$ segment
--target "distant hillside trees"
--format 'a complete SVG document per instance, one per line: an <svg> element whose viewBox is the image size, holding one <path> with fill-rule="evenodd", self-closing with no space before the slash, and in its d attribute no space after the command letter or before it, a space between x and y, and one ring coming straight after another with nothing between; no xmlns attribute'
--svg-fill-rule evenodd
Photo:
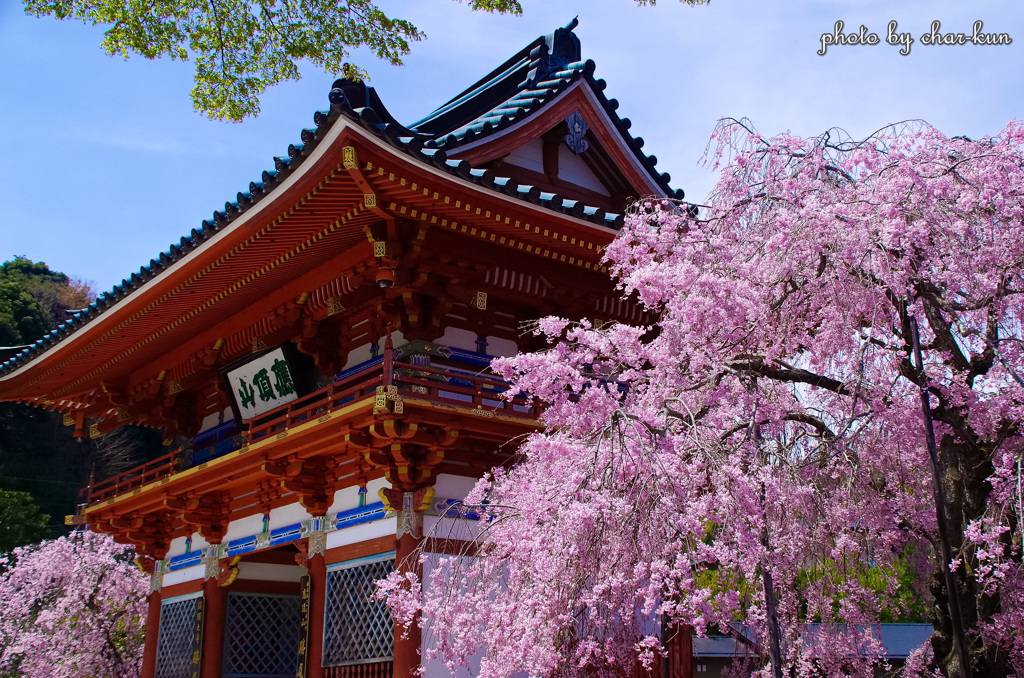
<svg viewBox="0 0 1024 678"><path fill-rule="evenodd" d="M68 319L67 311L85 307L96 296L88 283L70 278L63 273L51 271L46 264L19 256L0 265L0 346L9 347L29 344Z"/></svg>
<svg viewBox="0 0 1024 678"><path fill-rule="evenodd" d="M45 536L49 516L41 512L34 499L29 493L5 490L0 490L0 553L7 553L18 546L39 541Z"/></svg>
<svg viewBox="0 0 1024 678"><path fill-rule="evenodd" d="M161 435L156 431L135 427L124 427L100 439L74 442L71 430L63 425L61 414L14 403L0 403L0 552L7 552L13 547L64 534L63 516L74 513L79 490L87 484L91 471L101 478L141 463L146 456L160 453ZM69 319L69 312L86 307L96 295L89 284L52 270L44 263L19 256L0 264L0 363L8 359L52 329ZM40 523L40 518L47 515L51 520ZM5 493L14 497L4 501Z"/></svg>

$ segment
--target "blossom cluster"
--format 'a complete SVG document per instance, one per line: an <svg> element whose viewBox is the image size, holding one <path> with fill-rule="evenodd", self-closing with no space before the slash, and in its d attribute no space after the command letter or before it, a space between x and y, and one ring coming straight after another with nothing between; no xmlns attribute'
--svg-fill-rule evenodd
<svg viewBox="0 0 1024 678"><path fill-rule="evenodd" d="M745 124L730 120L716 131L721 178L707 207L652 200L636 205L605 257L624 295L647 312L642 326L545 318L533 330L548 340L547 350L496 361L494 368L515 386L545 400L544 430L525 439L518 464L485 477L466 501L486 517L471 563L440 564L424 582L395 575L385 589L400 619L430 627L433 652L454 667L479 660L481 678L527 675L615 675L638 662L650 668L664 651L664 638L681 628L735 635L767 676L772 655L795 675L871 675L884 664L878 622L918 618L943 604L930 589L938 560L937 514L921 393L927 393L938 442L938 482L949 489L946 511L977 675L1005 674L1007 656L1024 676L1024 579L1021 575L1021 452L1019 423L1024 413L1024 314L1024 127L1013 122L999 136L985 139L948 138L925 124L901 125L855 143L833 132L816 138L761 138ZM908 663L908 672L929 672L951 653L938 632L935 659L923 648ZM913 350L918 331L922 362Z"/></svg>
<svg viewBox="0 0 1024 678"><path fill-rule="evenodd" d="M146 605L147 578L133 562L134 556L129 547L116 544L110 536L84 531L34 546L18 548L3 558L0 576L0 673L35 678L80 678L87 677L134 678L139 675L143 648Z"/></svg>

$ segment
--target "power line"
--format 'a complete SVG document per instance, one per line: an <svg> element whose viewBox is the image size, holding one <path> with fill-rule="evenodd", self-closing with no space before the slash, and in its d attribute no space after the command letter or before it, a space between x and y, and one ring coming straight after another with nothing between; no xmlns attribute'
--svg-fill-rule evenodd
<svg viewBox="0 0 1024 678"><path fill-rule="evenodd" d="M6 476L0 476L0 479L7 480L15 480L31 482L72 485L82 487L82 483L73 481L66 481L43 479Z"/></svg>

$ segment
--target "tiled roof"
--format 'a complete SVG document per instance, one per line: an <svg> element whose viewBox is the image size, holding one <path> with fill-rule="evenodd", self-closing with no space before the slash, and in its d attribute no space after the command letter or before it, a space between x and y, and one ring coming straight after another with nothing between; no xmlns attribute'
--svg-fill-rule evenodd
<svg viewBox="0 0 1024 678"><path fill-rule="evenodd" d="M601 209L585 205L582 201L567 199L556 193L542 192L536 187L518 184L515 180L497 176L489 170L473 169L466 160L451 160L444 149L431 145L429 137L416 133L401 125L388 113L372 88L358 82L337 80L329 96L332 106L331 110L319 112L313 117L317 125L317 130L303 130L304 141L315 142L339 115L344 115L415 159L481 186L567 215L583 219L599 225L618 229L622 223L622 215L607 213ZM293 157L308 154L310 149L300 148L293 155L291 146L288 153ZM290 159L283 159L285 164L278 163L278 172L288 168Z"/></svg>
<svg viewBox="0 0 1024 678"><path fill-rule="evenodd" d="M580 77L588 78L606 109L640 157L669 195L681 198L683 193L668 188L669 175L653 173L654 157L638 153L644 141L627 136L629 121L613 115L617 102L603 98L604 81L592 80L593 62L563 62L570 53L578 57L579 41L573 33L576 22L532 42L493 74L409 129L393 119L374 89L360 82L337 80L329 94L330 109L314 113L314 127L301 130L301 142L289 145L285 156L274 157L274 167L264 171L260 177L207 219L155 258L81 310L72 313L71 318L0 365L0 377L13 372L88 323L202 244L260 201L302 164L341 116L356 123L414 159L486 188L563 214L616 230L622 226L623 216L517 182L512 179L495 176L492 171L472 168L466 160L449 160L446 150L500 129L532 113ZM522 102L514 114L501 113L510 101ZM527 77L513 94L510 83L525 73ZM507 99L484 111L485 103L509 94ZM434 132L454 124L454 131ZM454 122L470 116L469 122Z"/></svg>
<svg viewBox="0 0 1024 678"><path fill-rule="evenodd" d="M905 659L930 638L933 630L931 624L897 623L884 623L873 626L873 634L881 641L884 651L884 657L888 659ZM750 653L750 649L743 646L730 636L693 637L693 651L695 656L707 658L729 658L742 657ZM806 624L807 630L810 634L817 633L822 624Z"/></svg>
<svg viewBox="0 0 1024 678"><path fill-rule="evenodd" d="M582 61L580 41L573 31L579 22L575 19L566 26L535 40L493 71L423 119L409 126L411 130L428 137L427 147L451 150L509 127L537 112L559 94L581 79L588 82L600 104L648 174L668 195L683 199L683 191L670 188L670 174L656 171L657 157L642 153L644 139L630 136L631 121L617 115L618 101L604 96L605 80L594 79L595 63L591 60Z"/></svg>

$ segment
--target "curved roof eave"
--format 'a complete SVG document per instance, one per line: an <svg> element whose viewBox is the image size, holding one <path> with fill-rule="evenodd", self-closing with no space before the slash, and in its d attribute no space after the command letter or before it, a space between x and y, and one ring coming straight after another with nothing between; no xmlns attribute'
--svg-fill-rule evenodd
<svg viewBox="0 0 1024 678"><path fill-rule="evenodd" d="M631 120L618 117L619 101L605 97L606 81L594 77L596 66L594 61L581 59L579 40L573 30L579 23L576 19L549 35L535 39L506 62L422 120L410 125L410 130L428 139L425 146L455 152L461 152L513 127L517 128L553 103L555 99L582 80L586 82L596 109L603 112L606 124L615 131L635 161L658 189L655 193L679 199L686 197L682 189L672 189L670 174L657 172L657 156L643 154L644 139L630 135Z"/></svg>
<svg viewBox="0 0 1024 678"><path fill-rule="evenodd" d="M448 152L461 153L522 125L570 91L580 86L599 113L603 112L605 125L617 130L623 157L636 159L633 169L646 176L667 195L681 199L684 194L669 187L670 176L655 171L656 157L642 154L643 140L629 135L630 120L617 117L617 102L604 97L605 81L593 79L594 61L579 61L579 40L572 32L578 22L574 22L538 39L426 119L408 128L395 121L372 87L344 80L336 81L329 95L330 109L314 114L315 127L301 130L301 142L289 145L286 155L274 158L274 165L210 217L164 251L47 335L0 363L0 389L57 346L65 348L91 336L109 323L94 323L100 317L108 318L111 311L134 305L134 300L162 286L188 268L199 251L209 252L270 204L269 195L282 196L315 162L309 161L323 156L346 127L368 132L367 138L400 151L437 172L524 206L531 205L612 234L622 225L622 214L608 214L604 210L496 176L491 171L474 169L466 160L448 159ZM501 91L514 92L525 105L516 105L514 115L484 113L476 118L493 119L435 135L424 134L415 128L454 106L472 107L474 95L504 78ZM525 67L526 79L516 84L510 79ZM567 64L565 54L577 57Z"/></svg>
<svg viewBox="0 0 1024 678"><path fill-rule="evenodd" d="M606 233L610 239L621 225L623 217L526 186L482 170L475 170L464 160L449 160L444 150L426 148L418 136L398 136L409 131L384 113L382 122L372 107L353 108L338 87L331 91L331 108L314 115L316 127L302 130L302 143L289 145L287 156L275 157L275 169L264 171L260 181L251 181L248 192L240 192L219 211L155 258L59 327L0 365L0 390L37 366L41 358L54 359L56 347L63 353L107 330L144 297L152 297L205 264L230 238L302 179L304 174L330 151L345 129L351 129L378 146L399 150L434 173L476 191L484 190L494 197L532 211L540 209L588 228ZM9 391L6 399L38 398Z"/></svg>

